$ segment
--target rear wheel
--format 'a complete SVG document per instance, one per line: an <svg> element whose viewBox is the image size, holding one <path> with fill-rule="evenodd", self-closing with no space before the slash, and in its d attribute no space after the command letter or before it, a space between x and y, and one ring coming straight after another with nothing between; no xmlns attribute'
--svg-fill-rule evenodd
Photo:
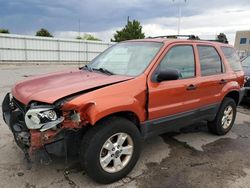
<svg viewBox="0 0 250 188"><path fill-rule="evenodd" d="M223 101L218 112L216 117L214 121L210 122L208 122L208 127L211 132L218 135L224 135L228 132L229 132L233 125L235 120L237 110L236 109L236 105L235 101L231 98L227 98L227 96Z"/></svg>
<svg viewBox="0 0 250 188"><path fill-rule="evenodd" d="M127 175L131 171L135 165L139 157L141 149L141 136L136 126L130 121L124 118L116 117L111 117L101 121L96 125L89 130L83 138L80 150L80 161L87 174L93 179L98 182L106 184L111 183L120 179Z"/></svg>

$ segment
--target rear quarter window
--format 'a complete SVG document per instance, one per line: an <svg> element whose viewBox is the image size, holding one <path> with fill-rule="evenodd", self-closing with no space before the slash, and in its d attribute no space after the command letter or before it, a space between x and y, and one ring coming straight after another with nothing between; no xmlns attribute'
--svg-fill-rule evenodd
<svg viewBox="0 0 250 188"><path fill-rule="evenodd" d="M226 58L230 66L233 71L241 71L242 69L240 61L240 59L233 48L229 47L221 47L222 52L223 50L224 55Z"/></svg>

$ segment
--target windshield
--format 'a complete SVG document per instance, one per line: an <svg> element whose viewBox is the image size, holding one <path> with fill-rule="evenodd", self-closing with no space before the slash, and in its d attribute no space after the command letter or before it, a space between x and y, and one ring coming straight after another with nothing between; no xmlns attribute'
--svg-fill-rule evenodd
<svg viewBox="0 0 250 188"><path fill-rule="evenodd" d="M123 43L119 43L113 46L95 58L88 66L92 70L102 70L108 71L113 74L132 76L136 76L140 74L145 70L159 50L163 44L154 42L125 42Z"/></svg>
<svg viewBox="0 0 250 188"><path fill-rule="evenodd" d="M247 57L247 58L242 61L242 66L245 67L250 67L250 56Z"/></svg>

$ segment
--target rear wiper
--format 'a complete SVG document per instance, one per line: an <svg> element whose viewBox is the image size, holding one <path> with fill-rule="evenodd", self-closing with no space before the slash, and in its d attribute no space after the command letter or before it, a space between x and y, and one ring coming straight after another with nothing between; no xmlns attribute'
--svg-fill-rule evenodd
<svg viewBox="0 0 250 188"><path fill-rule="evenodd" d="M93 68L92 70L98 71L109 75L114 75L114 73L104 68Z"/></svg>

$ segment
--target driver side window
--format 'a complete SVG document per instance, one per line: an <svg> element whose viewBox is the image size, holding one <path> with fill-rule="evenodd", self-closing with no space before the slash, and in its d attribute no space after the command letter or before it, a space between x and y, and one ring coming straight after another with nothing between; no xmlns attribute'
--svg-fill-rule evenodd
<svg viewBox="0 0 250 188"><path fill-rule="evenodd" d="M195 75L195 64L193 47L189 45L181 45L173 47L167 52L167 53L163 59L162 60L159 67L160 70L170 69L174 69L178 71L180 75L180 79L188 78L196 76Z"/></svg>

